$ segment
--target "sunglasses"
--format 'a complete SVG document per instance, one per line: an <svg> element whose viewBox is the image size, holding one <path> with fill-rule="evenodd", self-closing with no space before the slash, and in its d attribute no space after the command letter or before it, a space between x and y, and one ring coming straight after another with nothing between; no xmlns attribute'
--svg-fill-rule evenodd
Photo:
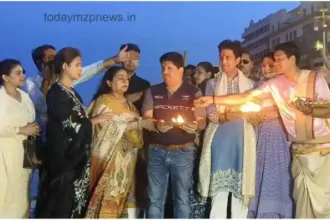
<svg viewBox="0 0 330 220"><path fill-rule="evenodd" d="M242 60L242 63L245 64L249 64L250 61L248 60Z"/></svg>

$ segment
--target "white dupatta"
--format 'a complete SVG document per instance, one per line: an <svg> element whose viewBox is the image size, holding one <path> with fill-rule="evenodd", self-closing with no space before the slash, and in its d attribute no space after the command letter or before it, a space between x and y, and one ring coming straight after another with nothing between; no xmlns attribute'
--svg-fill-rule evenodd
<svg viewBox="0 0 330 220"><path fill-rule="evenodd" d="M242 182L242 198L244 206L248 206L250 200L254 197L255 193L255 183L256 161L256 137L254 129L252 125L246 122L244 118L244 138L243 159ZM199 177L198 190L200 194L203 198L207 198L209 195L211 180L212 173L211 172L211 146L214 135L219 125L219 124L212 123L210 122L207 128L205 133L202 151L199 168ZM218 96L227 95L228 82L226 74L222 73L214 80L214 87L215 95ZM239 90L241 94L253 88L253 82L249 79L238 69ZM217 110L223 113L226 106L221 105L217 105ZM220 145L222 143L217 143Z"/></svg>

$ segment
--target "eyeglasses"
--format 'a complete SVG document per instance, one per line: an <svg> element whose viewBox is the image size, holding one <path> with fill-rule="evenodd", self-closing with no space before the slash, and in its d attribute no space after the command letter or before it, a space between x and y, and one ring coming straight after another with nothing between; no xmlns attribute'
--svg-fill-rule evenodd
<svg viewBox="0 0 330 220"><path fill-rule="evenodd" d="M248 60L242 60L242 63L245 64L249 64L250 61Z"/></svg>

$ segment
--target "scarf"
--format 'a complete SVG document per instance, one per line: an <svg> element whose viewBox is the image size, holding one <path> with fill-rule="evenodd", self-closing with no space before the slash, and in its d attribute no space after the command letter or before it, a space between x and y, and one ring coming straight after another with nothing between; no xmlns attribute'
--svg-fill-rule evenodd
<svg viewBox="0 0 330 220"><path fill-rule="evenodd" d="M244 117L244 136L243 159L242 182L242 200L244 206L248 206L249 202L255 195L255 184L256 162L256 137L254 129L252 125L246 122L246 120ZM202 197L206 198L209 196L209 192L211 180L211 149L212 141L219 124L209 123L208 127L206 128L201 157L200 161L198 190ZM216 76L218 77L212 81L215 84L213 85L216 96L220 96L227 95L228 82L226 74L223 73ZM253 88L253 82L249 79L239 70L238 71L239 89L241 94ZM225 106L221 105L217 105L217 110L222 113L225 111Z"/></svg>
<svg viewBox="0 0 330 220"><path fill-rule="evenodd" d="M135 151L128 150L134 148L141 148L143 145L142 131L138 129L134 129L125 131L129 123L138 117L138 112L132 103L128 103L128 106L125 106L114 97L109 95L102 95L90 105L88 112L92 118L102 113L111 112L116 116L110 121L101 123L94 126L92 145L91 172L90 188L91 196L89 207L87 211L86 218L98 218L100 214L100 208L106 213L106 217L111 218L116 218L120 213L124 213L126 209L126 200L134 180L134 168L136 161ZM124 156L122 152L126 152Z"/></svg>

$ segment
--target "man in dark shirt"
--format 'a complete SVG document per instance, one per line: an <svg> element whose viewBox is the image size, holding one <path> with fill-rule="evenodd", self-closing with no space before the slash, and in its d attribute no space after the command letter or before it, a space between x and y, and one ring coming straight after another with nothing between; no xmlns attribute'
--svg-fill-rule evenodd
<svg viewBox="0 0 330 220"><path fill-rule="evenodd" d="M255 84L261 80L257 77L256 71L255 73L255 68L254 63L252 59L252 55L247 51L244 51L242 54L241 60L239 65L239 69L243 72L244 75L250 79L255 82Z"/></svg>
<svg viewBox="0 0 330 220"><path fill-rule="evenodd" d="M160 132L151 132L148 136L149 140L148 163L148 195L150 200L150 204L148 212L148 218L163 218L168 179L171 178L172 190L173 196L174 214L176 218L189 218L190 209L188 192L191 185L191 180L195 150L194 141L196 137L196 132L205 128L206 123L205 118L206 113L204 108L193 108L193 100L197 97L202 95L200 89L188 83L183 81L184 65L183 58L181 54L174 52L170 52L163 55L160 59L164 82L153 86L147 90L144 100L142 112L144 118L154 119L157 120L157 128ZM180 126L174 126L169 123L179 115L187 122Z"/></svg>
<svg viewBox="0 0 330 220"><path fill-rule="evenodd" d="M143 99L143 93L150 87L150 83L146 80L138 76L137 77L136 70L139 65L139 58L120 63L122 64L122 65L126 70L130 78L129 88L128 89L126 93L126 96L128 100L132 102L136 106L139 111L141 111ZM135 44L127 43L129 44L122 45L120 48L121 51L125 46L129 47L127 49L128 53L130 51L138 52L136 53L140 54L140 50L138 46Z"/></svg>

